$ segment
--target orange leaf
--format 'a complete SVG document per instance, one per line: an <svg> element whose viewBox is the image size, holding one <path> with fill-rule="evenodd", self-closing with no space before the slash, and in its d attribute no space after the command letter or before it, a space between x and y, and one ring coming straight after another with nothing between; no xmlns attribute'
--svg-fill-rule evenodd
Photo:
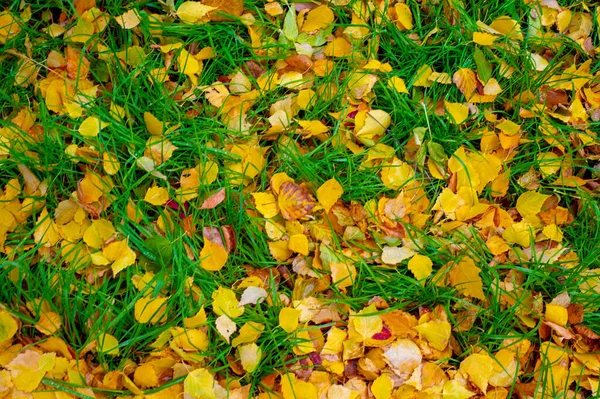
<svg viewBox="0 0 600 399"><path fill-rule="evenodd" d="M316 205L317 203L306 187L295 183L286 181L281 184L278 199L278 203L282 216L287 220L296 220L301 218L308 214Z"/></svg>

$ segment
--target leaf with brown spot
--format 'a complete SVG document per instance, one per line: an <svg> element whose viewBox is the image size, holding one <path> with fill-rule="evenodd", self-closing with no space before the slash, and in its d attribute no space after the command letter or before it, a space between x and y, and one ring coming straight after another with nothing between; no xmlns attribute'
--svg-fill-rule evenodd
<svg viewBox="0 0 600 399"><path fill-rule="evenodd" d="M296 220L301 218L308 214L317 204L316 200L310 193L306 187L292 182L286 181L281 184L278 199L278 203L281 214L286 220Z"/></svg>

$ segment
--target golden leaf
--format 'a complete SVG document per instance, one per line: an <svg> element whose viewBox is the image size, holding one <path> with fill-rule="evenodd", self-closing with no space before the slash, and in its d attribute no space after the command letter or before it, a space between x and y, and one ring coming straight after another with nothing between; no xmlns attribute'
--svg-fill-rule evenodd
<svg viewBox="0 0 600 399"><path fill-rule="evenodd" d="M264 192L258 192L256 193L252 193L252 196L255 202L256 209L266 218L268 219L272 218L278 214L279 210L278 203L273 194Z"/></svg>
<svg viewBox="0 0 600 399"><path fill-rule="evenodd" d="M334 20L335 16L333 12L330 8L325 5L320 6L315 8L308 13L300 31L310 33L318 30L327 28Z"/></svg>
<svg viewBox="0 0 600 399"><path fill-rule="evenodd" d="M114 356L119 355L119 343L115 336L105 333L99 336L97 340L98 344L97 348L99 353Z"/></svg>
<svg viewBox="0 0 600 399"><path fill-rule="evenodd" d="M418 254L416 254L408 261L408 268L413 274L415 278L421 282L422 286L425 281L421 281L428 277L432 272L432 266L433 264L430 258L426 256Z"/></svg>
<svg viewBox="0 0 600 399"><path fill-rule="evenodd" d="M280 187L278 202L279 208L284 219L289 220L296 220L301 218L308 214L317 204L315 200L306 187L292 182L283 182Z"/></svg>
<svg viewBox="0 0 600 399"><path fill-rule="evenodd" d="M466 68L462 68L455 72L452 79L455 84L461 92L465 97L468 102L472 96L475 92L477 88L478 79L475 73L472 69Z"/></svg>
<svg viewBox="0 0 600 399"><path fill-rule="evenodd" d="M469 110L466 104L459 103L455 103L444 101L444 105L447 112L451 117L451 122L457 124L461 124L467 120L469 116Z"/></svg>
<svg viewBox="0 0 600 399"><path fill-rule="evenodd" d="M156 186L149 188L145 194L144 201L149 203L153 205L160 206L164 205L169 199L168 191L164 188Z"/></svg>
<svg viewBox="0 0 600 399"><path fill-rule="evenodd" d="M291 333L297 329L299 323L298 319L300 315L300 310L293 308L285 307L280 310L279 315L279 325L285 332Z"/></svg>
<svg viewBox="0 0 600 399"><path fill-rule="evenodd" d="M459 292L468 297L476 298L481 300L485 300L485 296L483 290L483 284L480 276L479 275L481 269L476 266L473 260L469 257L464 257L460 262L452 267L449 274L449 279L451 286L455 287Z"/></svg>
<svg viewBox="0 0 600 399"><path fill-rule="evenodd" d="M168 298L160 297L154 298L148 297L144 297L136 300L134 307L134 314L135 318L138 322L143 324L147 323L156 324L165 321L167 306L167 302Z"/></svg>
<svg viewBox="0 0 600 399"><path fill-rule="evenodd" d="M208 271L218 271L223 268L226 263L228 259L228 254L226 250L220 245L209 240L205 238L203 247L200 253L201 260L200 261L200 266L204 269Z"/></svg>

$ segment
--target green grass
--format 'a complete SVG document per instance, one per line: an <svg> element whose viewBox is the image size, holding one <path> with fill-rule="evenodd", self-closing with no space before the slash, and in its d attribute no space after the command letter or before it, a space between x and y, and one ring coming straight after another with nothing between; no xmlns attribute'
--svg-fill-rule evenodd
<svg viewBox="0 0 600 399"><path fill-rule="evenodd" d="M119 357L94 353L94 361L110 370L122 368L127 360L139 361L154 351L149 345L163 333L204 307L209 315L208 332L211 344L205 354L208 367L228 375L228 356L235 356L235 350L218 336L211 309L211 294L218 286L233 287L247 275L247 266L270 271L269 281L274 303L246 307L246 312L236 321L239 327L249 320L266 325L258 344L266 355L255 372L241 380L259 387L261 378L294 363L294 341L278 327L279 293L300 300L292 288L297 276L292 273L290 285L277 272L279 264L271 257L260 219L245 211L251 204L250 189L229 181L225 165L236 158L223 149L227 144L246 142L246 136L228 129L198 89L195 101L181 101L179 96L193 88L181 73L169 71L169 79L179 85L171 89L149 80L150 71L164 66L163 54L150 46L168 41L215 49L216 58L205 61L198 85L208 85L233 72L247 61L258 60L270 71L277 59L284 59L291 45L274 43L271 55L257 54L244 42L249 39L245 26L239 22L187 26L170 19L160 23L148 21L148 12L163 13L160 2L142 1L132 7L143 10L141 25L133 32L120 29L113 19L98 39L107 49L86 48L84 54L91 62L90 79L99 85L99 94L87 104L85 114L111 123L95 138L82 137L77 130L82 119L50 112L36 87L13 85L20 58L6 50L27 54L40 66L39 79L47 74L45 62L49 50L64 51L65 41L42 33L48 22L43 16L74 13L69 2L30 1L33 16L20 35L0 47L0 127L12 127L11 119L24 107L32 109L45 133L38 142L21 133L22 145L11 145L8 157L0 157L0 187L20 176L18 165L24 165L48 185L44 203L51 216L59 203L71 197L88 165L100 164L98 159L74 161L65 151L69 145L86 146L116 154L122 169L113 177L112 204L98 216L112 220L117 232L138 253L138 261L115 277L90 276L87 263L63 263L68 254L58 249L41 256L32 236L41 207L6 238L13 255L0 255L0 302L23 322L22 336L40 336L33 327L38 309L26 310L35 300L45 300L64 322L58 333L78 354L105 332L119 339ZM405 79L410 95L396 93L386 86L387 76L380 72L372 107L390 112L393 123L381 142L394 148L399 159L408 155L405 149L415 127L427 127L429 140L442 145L448 157L462 146L472 150L479 150L479 131L487 125L482 112L460 127L433 113L437 101L461 102L464 97L454 85L412 86L414 73L424 64L451 75L459 68L479 69L472 56L478 48L471 39L477 20L488 23L502 14L524 22L530 9L522 1L486 2L471 0L454 8L430 6L428 14L418 12L418 2L408 1L415 17L414 33L430 39L419 45L383 18L381 24L372 23L369 44L378 39L380 47L366 52L393 67L393 74ZM565 228L564 246L572 249L580 258L575 268L544 260L541 252L491 265L493 258L474 229L460 230L441 238L430 221L422 231L407 226L434 264L434 273L447 263L455 262L458 246L478 264L488 301L474 305L478 316L471 330L454 334L462 352L469 355L474 348L495 352L506 338L528 339L538 346L537 326L525 329L517 316L526 295L518 296L516 305L506 306L500 297L506 293L499 283L510 273L523 277L522 290L538 292L545 303L564 291L586 308L585 324L598 326L600 292L580 290L589 269L599 269L600 207L595 193L551 184L554 178L541 178L539 192L558 195L561 207L579 206L574 222ZM348 72L356 67L350 60L338 62L330 75L315 78L315 87L333 85L339 89L333 96L319 96L301 119L320 119L332 126L332 137L323 142L290 134L293 145L280 138L260 143L267 151L267 166L257 178L254 192L268 189L270 175L281 171L315 189L334 176L344 188L343 201L362 203L384 196L395 197L398 193L383 186L376 168L361 167L364 154L353 154L333 141L343 126L330 112L349 112L344 91ZM413 312L441 305L450 313L471 305L453 288L436 286L433 276L422 286L403 265L393 269L376 264L375 256L356 262L357 278L347 293L334 288L328 301L358 312L373 297L383 297L393 307ZM493 104L481 104L480 111L493 109L499 119L519 120L519 106L514 97L528 90L535 94L575 56L586 58L578 46L568 39L557 40L562 46L548 67L551 72L534 75L521 67L530 63L528 53L538 45L522 23L525 39L516 51L481 48L503 90ZM221 170L214 184L200 186L199 196L185 213L193 219L198 231L188 236L179 224L164 232L156 231L155 220L160 216L178 219L178 212L151 206L142 200L149 186L176 187L181 171L210 160L217 162ZM524 190L517 180L531 168L540 169L538 154L552 150L539 131L540 119L522 119L528 142L521 144L515 157L509 162L511 189L501 204L508 209ZM177 129L166 137L178 148L171 159L156 169L168 178L164 182L136 166L136 160L143 155L148 137L143 118L145 111ZM202 227L230 225L237 234L237 246L225 268L212 274L199 267ZM133 303L146 294L168 296L166 323L149 326L135 322ZM259 132L266 120L270 106L289 92L278 89L257 99L248 116ZM573 159L581 176L590 179L594 162L582 156L583 145L568 145L562 159ZM427 168L415 167L416 176L423 179L432 206L447 182L430 179ZM133 66L118 62L117 53L133 45L139 45L146 55ZM226 188L227 200L214 210L200 210L202 200L221 188ZM132 277L149 271L155 274L145 292L139 292L131 282ZM550 118L565 143L578 130ZM128 9L120 1L105 1L104 10L115 17ZM337 7L339 29L348 26L350 19L347 7ZM138 223L127 216L127 205L133 200L143 218ZM500 60L516 69L510 80L499 76ZM260 14L255 17L276 35L279 25ZM75 387L46 379L46 383L66 392ZM112 104L124 107L124 117L113 117ZM195 296L184 288L191 277L198 289ZM263 2L247 1L247 9L261 11ZM338 250L349 244L339 239L331 245ZM592 120L588 129L598 132L600 124ZM19 1L7 7L17 13ZM193 253L195 260L188 259L186 248ZM494 202L489 192L481 197Z"/></svg>

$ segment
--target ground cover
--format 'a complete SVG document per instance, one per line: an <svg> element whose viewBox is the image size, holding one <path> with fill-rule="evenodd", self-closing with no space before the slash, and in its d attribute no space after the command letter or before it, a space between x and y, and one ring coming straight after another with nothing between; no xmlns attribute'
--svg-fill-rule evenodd
<svg viewBox="0 0 600 399"><path fill-rule="evenodd" d="M57 1L6 2L0 16L0 398L393 398L597 398L600 366L600 207L597 199L600 174L599 9L590 2L473 0L272 2L228 0L174 1Z"/></svg>

